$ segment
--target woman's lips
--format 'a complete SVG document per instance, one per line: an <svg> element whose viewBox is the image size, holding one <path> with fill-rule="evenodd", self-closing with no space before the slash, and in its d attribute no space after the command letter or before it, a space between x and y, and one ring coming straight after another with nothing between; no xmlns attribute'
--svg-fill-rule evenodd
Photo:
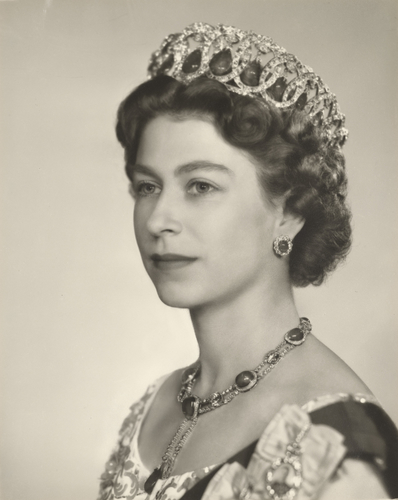
<svg viewBox="0 0 398 500"><path fill-rule="evenodd" d="M198 259L196 257L191 257L183 255L170 253L164 254L152 254L151 259L154 263L155 267L160 270L164 270L179 269L187 266L191 264Z"/></svg>

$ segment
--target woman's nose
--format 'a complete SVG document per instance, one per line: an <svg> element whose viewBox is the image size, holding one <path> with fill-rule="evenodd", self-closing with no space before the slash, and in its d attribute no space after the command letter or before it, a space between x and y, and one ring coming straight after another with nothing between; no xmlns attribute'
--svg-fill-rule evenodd
<svg viewBox="0 0 398 500"><path fill-rule="evenodd" d="M153 210L147 221L147 228L151 235L158 237L165 233L178 234L180 233L183 227L181 221L181 208L176 200L171 196L165 196L164 191L158 198Z"/></svg>

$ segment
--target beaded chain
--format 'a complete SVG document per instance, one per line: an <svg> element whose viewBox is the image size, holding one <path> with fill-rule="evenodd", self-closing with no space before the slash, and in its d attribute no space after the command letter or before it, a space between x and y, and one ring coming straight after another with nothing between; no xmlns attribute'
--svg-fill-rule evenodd
<svg viewBox="0 0 398 500"><path fill-rule="evenodd" d="M166 451L162 459L162 478L164 479L170 477L172 470L173 470L175 461L180 451L183 447L189 436L193 430L197 422L197 417L189 421L186 417L181 424L172 440L168 446ZM190 424L186 430L186 427L188 423Z"/></svg>
<svg viewBox="0 0 398 500"><path fill-rule="evenodd" d="M277 365L288 352L305 341L307 335L311 330L311 322L306 318L302 317L298 328L293 329L286 333L282 342L273 350L268 352L264 357L260 364L253 370L241 372L236 378L235 383L230 386L221 392L215 392L207 398L198 401L198 408L197 412L199 415L213 410L232 401L238 395L251 389ZM200 373L200 365L197 364L185 370L182 379L182 386L176 400L184 405L184 401L189 396L199 399L197 396L191 396L193 387Z"/></svg>
<svg viewBox="0 0 398 500"><path fill-rule="evenodd" d="M199 415L209 412L229 403L242 392L247 392L257 385L258 381L265 377L284 357L287 353L304 342L311 331L311 323L307 318L301 317L299 326L286 333L282 342L273 350L267 352L260 364L252 370L243 371L236 377L235 382L226 389L220 392L215 392L205 399L200 398L191 392L200 373L200 364L198 363L186 369L182 377L182 385L176 400L182 405L182 411L185 417L168 446L162 458L162 464L154 470L145 483L145 491L150 494L158 480L170 477L177 457L196 425Z"/></svg>

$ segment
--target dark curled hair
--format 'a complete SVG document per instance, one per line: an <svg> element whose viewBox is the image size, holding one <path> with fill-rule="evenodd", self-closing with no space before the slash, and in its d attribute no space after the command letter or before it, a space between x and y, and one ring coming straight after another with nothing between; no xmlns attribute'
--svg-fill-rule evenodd
<svg viewBox="0 0 398 500"><path fill-rule="evenodd" d="M290 256L290 279L294 286L303 287L309 284L320 285L325 278L348 253L351 242L350 211L346 204L346 193L347 183L344 157L336 147L326 147L316 128L302 111L283 111L268 105L262 100L229 92L220 82L203 77L195 80L187 86L168 76L163 75L139 85L121 104L118 113L116 130L117 136L125 151L126 171L129 176L129 165L134 165L142 129L151 119L161 115L170 115L179 119L195 116L211 120L228 143L245 151L254 159L261 184L271 200L284 197L287 210L306 218L304 226L294 239L293 251Z"/></svg>

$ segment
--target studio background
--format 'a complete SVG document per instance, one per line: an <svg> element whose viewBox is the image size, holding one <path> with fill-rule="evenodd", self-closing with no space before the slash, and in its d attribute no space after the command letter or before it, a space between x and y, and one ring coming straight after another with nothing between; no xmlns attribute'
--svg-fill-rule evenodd
<svg viewBox="0 0 398 500"><path fill-rule="evenodd" d="M347 362L373 390L394 420L398 423L397 382L397 122L397 2L387 0L281 1L249 0L18 0L0 2L1 26L1 109L0 178L2 381L1 455L2 481L0 496L2 500L85 500L97 498L98 480L129 406L155 377L194 361L197 351L187 312L171 309L161 304L142 267L133 232L133 206L123 168L122 151L113 134L117 105L133 87L145 80L147 60L166 34L178 31L193 21L222 22L268 35L314 69L336 93L351 134L345 149L353 214L354 242L350 257L322 287L299 290L296 294L300 314L311 318L315 334Z"/></svg>

